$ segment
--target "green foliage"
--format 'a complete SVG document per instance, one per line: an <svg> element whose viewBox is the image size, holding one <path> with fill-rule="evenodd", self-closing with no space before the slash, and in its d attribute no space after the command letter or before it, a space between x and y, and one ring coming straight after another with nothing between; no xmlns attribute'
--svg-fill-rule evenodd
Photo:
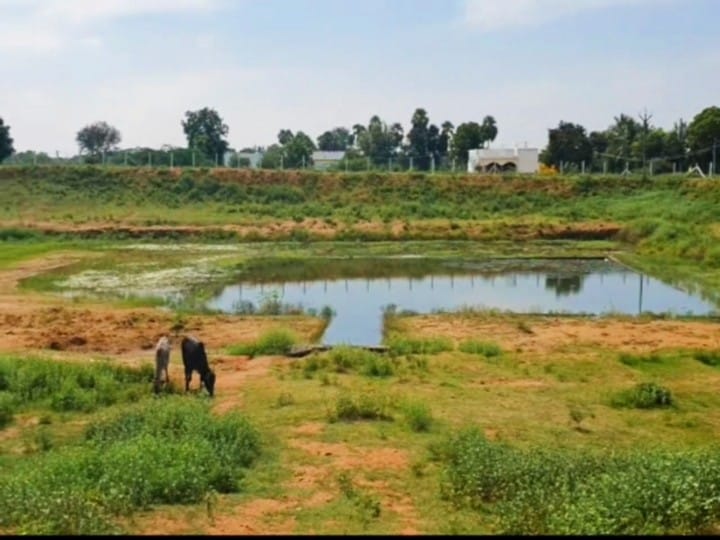
<svg viewBox="0 0 720 540"><path fill-rule="evenodd" d="M409 402L404 405L403 410L406 422L412 431L417 432L425 432L429 431L433 423L433 419L431 411L428 405L422 402Z"/></svg>
<svg viewBox="0 0 720 540"><path fill-rule="evenodd" d="M522 451L503 444L489 442L477 428L462 430L434 449L434 456L444 464L443 494L458 505L470 507L497 517L500 533L522 535L621 535L700 534L720 518L720 502L716 496L716 487L720 481L720 454L714 449L673 453L656 451L605 455L588 454L582 451L533 449Z"/></svg>
<svg viewBox="0 0 720 540"><path fill-rule="evenodd" d="M619 392L612 398L611 403L613 407L620 408L636 408L643 409L660 408L672 406L674 402L671 391L668 389L655 383L639 383L630 389Z"/></svg>
<svg viewBox="0 0 720 540"><path fill-rule="evenodd" d="M0 429L2 429L12 421L15 410L15 398L10 392L4 391L3 392L0 386Z"/></svg>
<svg viewBox="0 0 720 540"><path fill-rule="evenodd" d="M0 515L0 528L13 528L28 534L74 535L120 532L115 518L155 504L183 504L200 502L212 491L223 493L239 491L243 470L253 464L261 450L259 433L244 418L236 414L219 417L213 415L208 404L195 400L170 397L120 410L90 425L83 444L54 450L45 441L45 453L23 462L9 472L0 486L0 507L9 510Z"/></svg>
<svg viewBox="0 0 720 540"><path fill-rule="evenodd" d="M185 120L182 121L182 126L188 142L188 148L192 149L196 149L203 153L207 158L222 160L228 147L228 143L225 139L228 133L228 126L224 124L222 119L216 110L206 107L196 111L187 111L185 114Z"/></svg>
<svg viewBox="0 0 720 540"><path fill-rule="evenodd" d="M120 132L114 127L109 125L105 122L97 122L84 127L77 133L76 138L81 150L88 152L92 157L93 161L97 162L100 153L107 152L118 145L121 139Z"/></svg>
<svg viewBox="0 0 720 540"><path fill-rule="evenodd" d="M286 329L275 329L267 331L261 335L257 342L228 347L228 353L234 355L248 355L252 357L263 355L285 355L290 352L292 348L297 342L297 338L294 333Z"/></svg>
<svg viewBox="0 0 720 540"><path fill-rule="evenodd" d="M623 364L632 367L636 367L645 364L657 364L662 362L662 357L656 353L643 354L621 353L619 355L619 361Z"/></svg>
<svg viewBox="0 0 720 540"><path fill-rule="evenodd" d="M340 420L350 422L360 420L394 420L390 412L390 401L387 396L372 392L361 393L353 395L349 393L344 392L337 398L335 411L328 413L328 419L331 423Z"/></svg>
<svg viewBox="0 0 720 540"><path fill-rule="evenodd" d="M391 354L395 355L428 354L432 355L447 351L452 351L454 348L453 342L447 338L437 338L417 339L402 337L393 337L388 340L387 345Z"/></svg>
<svg viewBox="0 0 720 540"><path fill-rule="evenodd" d="M121 402L134 401L147 383L152 381L154 374L152 365L147 364L138 369L106 362L87 364L30 358L0 357L0 390L10 394L19 407L25 407L45 405L56 411L66 412L70 411L89 412Z"/></svg>
<svg viewBox="0 0 720 540"><path fill-rule="evenodd" d="M0 118L0 163L6 158L12 155L14 151L13 144L13 140L10 136L9 130L11 130L9 126L4 124L3 118Z"/></svg>
<svg viewBox="0 0 720 540"><path fill-rule="evenodd" d="M460 343L458 348L462 352L470 354L482 355L488 358L498 357L502 354L502 350L496 343L471 340L467 340Z"/></svg>
<svg viewBox="0 0 720 540"><path fill-rule="evenodd" d="M707 365L715 367L720 366L720 350L698 350L693 353L694 358L699 361ZM1 386L0 384L0 389L2 389Z"/></svg>

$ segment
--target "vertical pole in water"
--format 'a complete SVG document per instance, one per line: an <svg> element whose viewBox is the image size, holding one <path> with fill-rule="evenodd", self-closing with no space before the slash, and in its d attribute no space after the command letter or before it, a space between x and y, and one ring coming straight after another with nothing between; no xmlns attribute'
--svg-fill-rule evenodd
<svg viewBox="0 0 720 540"><path fill-rule="evenodd" d="M431 285L431 289L434 289L434 277L435 276L431 275L431 281L430 279Z"/></svg>
<svg viewBox="0 0 720 540"><path fill-rule="evenodd" d="M638 315L642 314L642 306L643 286L643 276L644 275L640 274L640 281L639 296L639 300Z"/></svg>

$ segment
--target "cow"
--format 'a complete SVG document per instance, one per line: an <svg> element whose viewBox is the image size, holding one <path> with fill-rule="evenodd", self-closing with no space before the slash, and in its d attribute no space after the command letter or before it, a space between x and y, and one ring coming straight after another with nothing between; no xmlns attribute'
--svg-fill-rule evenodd
<svg viewBox="0 0 720 540"><path fill-rule="evenodd" d="M216 376L213 370L209 367L206 353L203 342L198 340L193 337L183 337L181 344L181 348L185 374L186 388L186 392L188 391L193 371L197 371L200 375L201 387L204 385L211 397L214 395L214 388Z"/></svg>
<svg viewBox="0 0 720 540"><path fill-rule="evenodd" d="M159 393L163 380L163 372L164 374L164 380L167 385L170 382L168 369L169 365L171 346L170 339L166 336L161 336L158 341L155 348L155 376L154 387L155 393Z"/></svg>

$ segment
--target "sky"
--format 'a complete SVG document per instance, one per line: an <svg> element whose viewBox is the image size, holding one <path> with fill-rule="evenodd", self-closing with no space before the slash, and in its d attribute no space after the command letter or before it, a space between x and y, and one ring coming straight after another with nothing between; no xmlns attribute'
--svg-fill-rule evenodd
<svg viewBox="0 0 720 540"><path fill-rule="evenodd" d="M646 108L654 124L669 130L679 118L690 120L705 107L720 104L720 2L716 0L0 0L0 116L11 129L16 151L32 150L67 156L77 153L76 131L101 119L120 129L123 148L186 145L181 123L186 111L208 107L216 109L229 127L228 140L232 148L274 144L281 129L302 130L314 139L325 130L367 122L375 113L388 123L400 122L408 131L414 109L424 107L432 123L481 121L486 114L496 117L499 133L492 146L546 146L548 129L563 121L580 123L589 131L606 129L621 112L637 117Z"/></svg>

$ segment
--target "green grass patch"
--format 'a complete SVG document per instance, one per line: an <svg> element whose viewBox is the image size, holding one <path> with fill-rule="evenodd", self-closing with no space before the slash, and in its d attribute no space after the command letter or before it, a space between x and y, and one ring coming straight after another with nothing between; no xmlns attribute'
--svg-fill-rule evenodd
<svg viewBox="0 0 720 540"><path fill-rule="evenodd" d="M671 391L665 387L652 382L638 383L632 388L617 393L611 400L611 405L616 408L632 408L643 409L664 408L669 407L675 404Z"/></svg>
<svg viewBox="0 0 720 540"><path fill-rule="evenodd" d="M293 346L297 344L298 340L296 335L288 329L274 329L263 333L256 342L231 346L227 348L228 354L235 355L246 355L253 357L263 355L286 355L291 351Z"/></svg>
<svg viewBox="0 0 720 540"><path fill-rule="evenodd" d="M361 420L381 420L392 421L393 417L390 411L391 407L391 402L387 395L376 392L370 392L352 393L348 391L343 391L336 400L335 409L328 413L328 421L331 422L343 421L350 422Z"/></svg>
<svg viewBox="0 0 720 540"><path fill-rule="evenodd" d="M16 410L25 410L31 408L47 408L59 412L89 412L118 403L135 401L147 392L154 376L153 365L147 364L138 369L111 363L106 361L94 363L65 362L35 358L0 357L0 390L8 396L5 401Z"/></svg>
<svg viewBox="0 0 720 540"><path fill-rule="evenodd" d="M643 451L610 454L592 454L579 450L516 449L507 445L488 441L479 429L471 428L457 433L434 453L444 467L443 495L458 505L471 507L496 522L497 533L519 535L629 535L702 534L720 519L720 501L717 497L717 487L720 483L720 455L715 448L690 451Z"/></svg>
<svg viewBox="0 0 720 540"><path fill-rule="evenodd" d="M432 355L447 351L451 351L455 348L452 340L445 338L435 338L419 339L403 337L398 337L389 338L386 344L391 355L395 356L417 354L425 354Z"/></svg>
<svg viewBox="0 0 720 540"><path fill-rule="evenodd" d="M495 343L472 340L465 340L459 344L458 349L462 352L470 354L481 355L490 358L498 357L502 354L502 350L500 346Z"/></svg>
<svg viewBox="0 0 720 540"><path fill-rule="evenodd" d="M693 357L700 362L707 365L714 367L720 366L720 350L698 350L693 353Z"/></svg>
<svg viewBox="0 0 720 540"><path fill-rule="evenodd" d="M239 492L244 471L254 463L261 451L260 436L244 417L234 414L221 417L213 415L207 402L177 397L167 397L119 410L89 426L82 442L76 445L46 452L24 461L5 473L0 489L0 528L24 534L63 535L102 534L122 532L116 519L157 504L181 504L198 503L211 493Z"/></svg>

